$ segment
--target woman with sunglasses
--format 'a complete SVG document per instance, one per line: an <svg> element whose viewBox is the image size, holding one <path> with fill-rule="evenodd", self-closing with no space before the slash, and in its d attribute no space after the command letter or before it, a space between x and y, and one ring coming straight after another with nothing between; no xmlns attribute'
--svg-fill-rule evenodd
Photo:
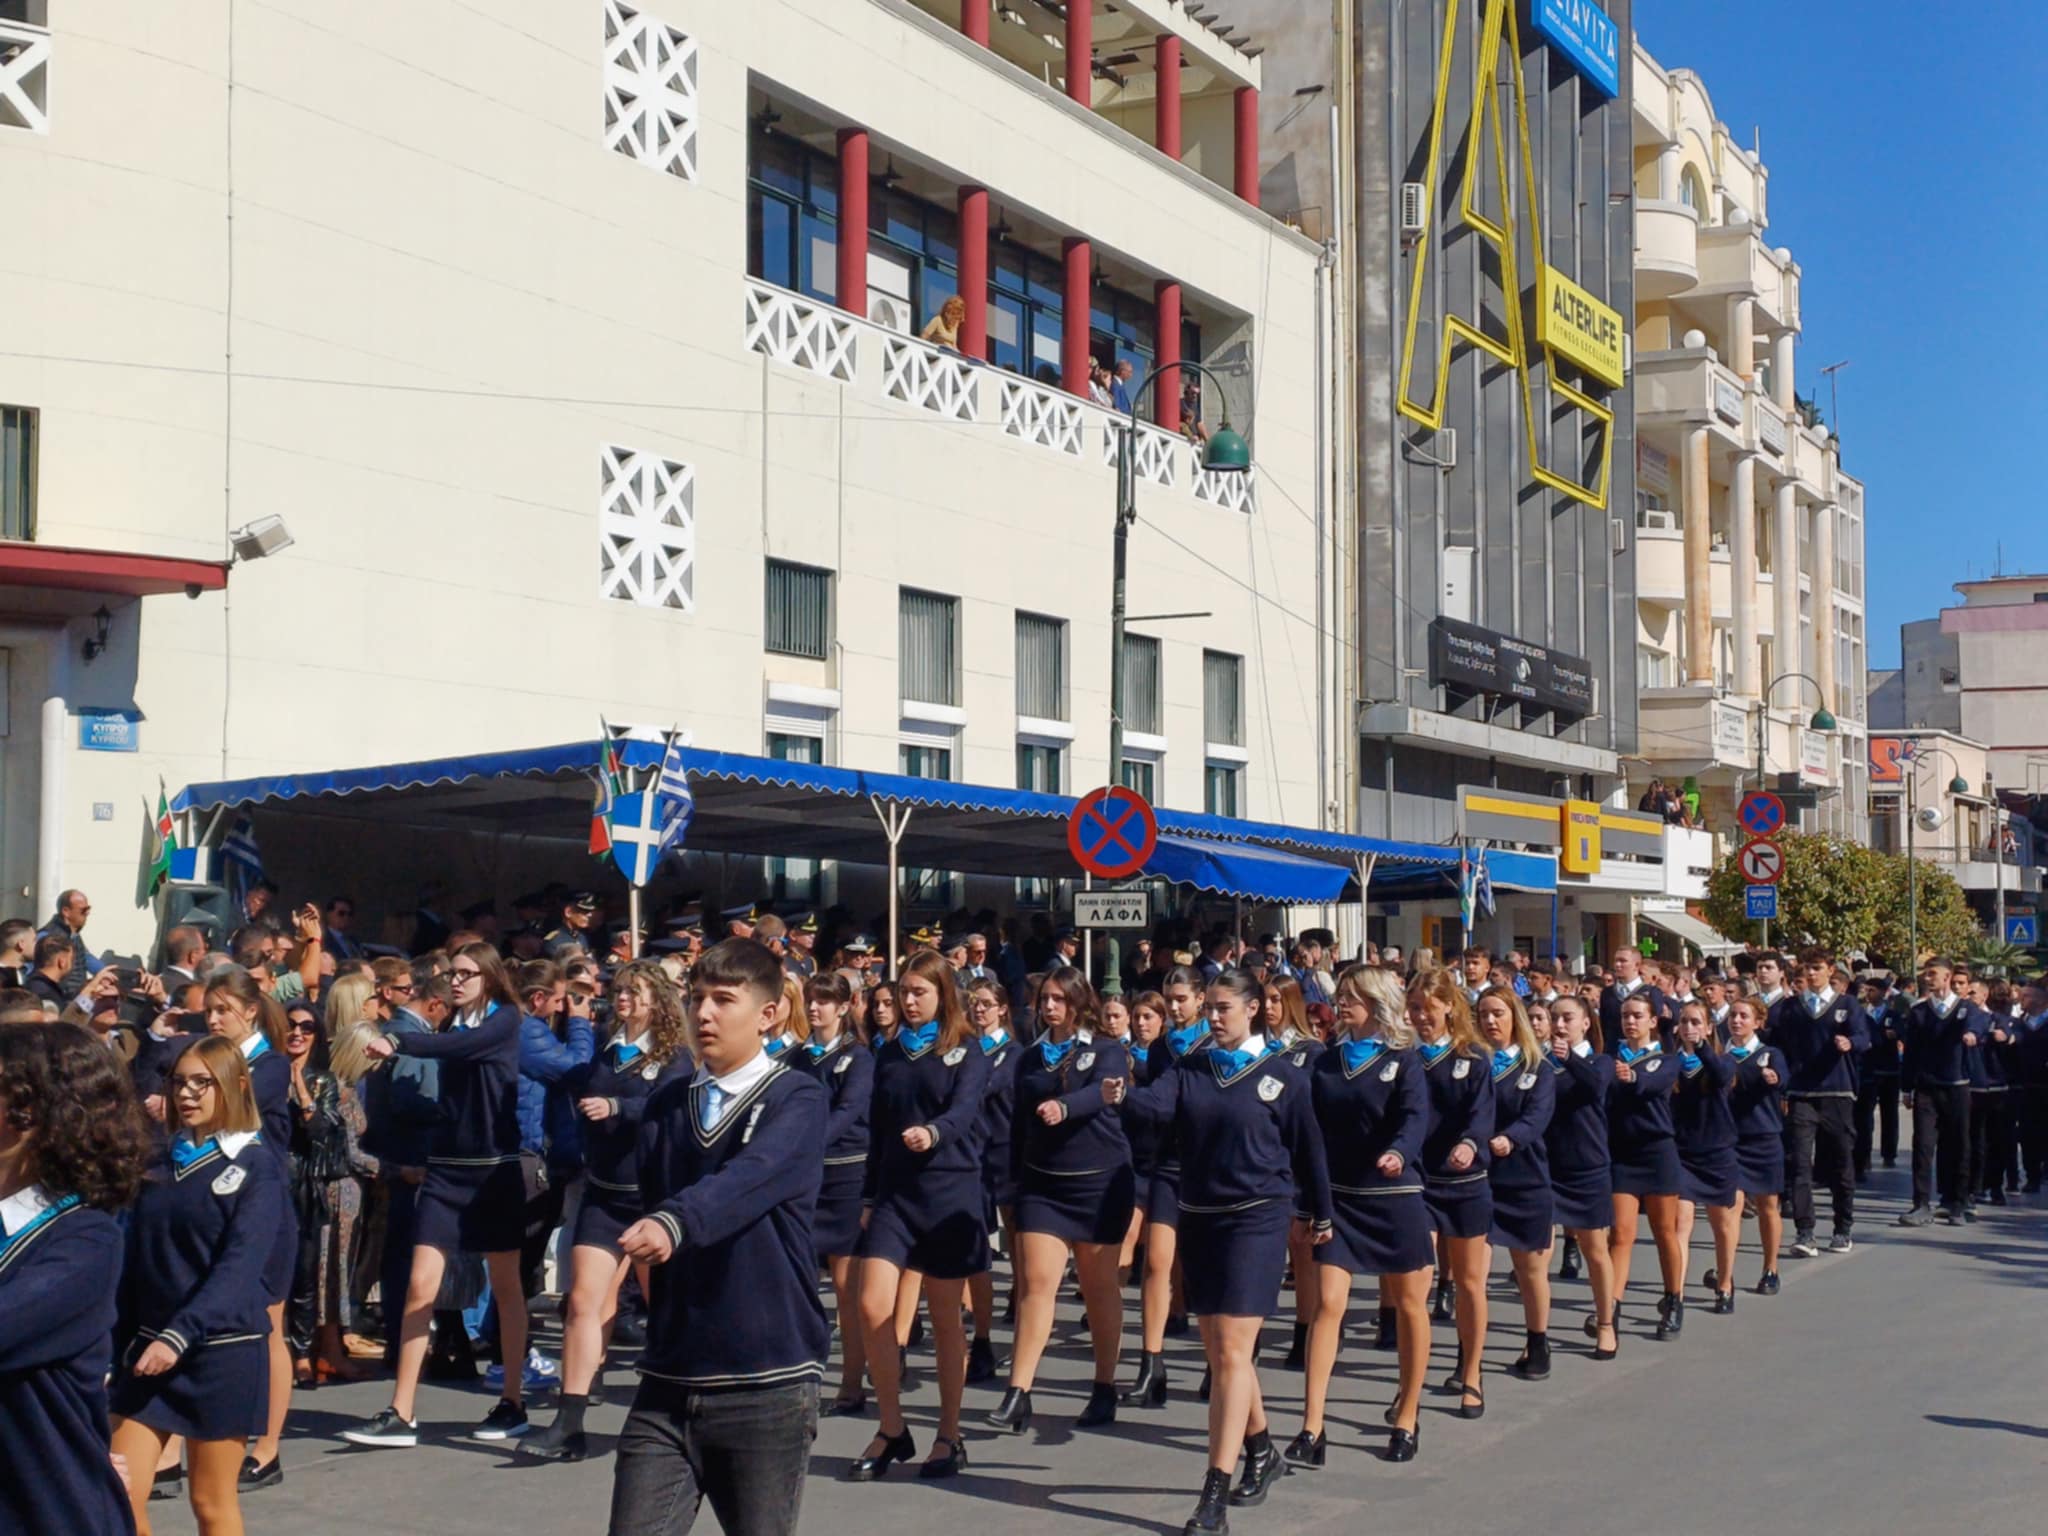
<svg viewBox="0 0 2048 1536"><path fill-rule="evenodd" d="M1708 1272L1715 1295L1712 1309L1715 1314L1733 1313L1732 1273L1740 1234L1740 1177L1736 1154L1737 1134L1731 1092L1738 1062L1719 1051L1711 1018L1705 1003L1693 1000L1680 1005L1677 1024L1680 1075L1673 1097L1674 1130L1681 1164L1681 1196L1678 1215L1682 1266L1689 1264L1689 1247L1697 1208L1704 1206L1714 1245L1715 1262ZM1670 1330L1677 1333L1683 1314L1678 1313Z"/></svg>
<svg viewBox="0 0 2048 1536"><path fill-rule="evenodd" d="M824 973L803 982L807 1019L807 1040L789 1064L817 1080L828 1094L828 1117L822 1152L824 1169L811 1226L815 1256L829 1274L834 1291L842 1355L840 1390L827 1411L831 1415L853 1415L865 1410L863 1379L865 1363L859 1307L859 1244L862 1187L869 1140L868 1120L874 1070L874 1055L861 1049L851 1029L852 990L838 973Z"/></svg>
<svg viewBox="0 0 2048 1536"><path fill-rule="evenodd" d="M1547 1131L1555 1109L1555 1079L1518 996L1508 986L1490 985L1482 991L1475 1008L1480 1032L1493 1051L1492 1070L1495 1110L1489 1183L1492 1197L1491 1242L1507 1250L1525 1313L1526 1340L1523 1352L1509 1369L1525 1380L1545 1380L1551 1371L1548 1331L1551 1298L1548 1267L1556 1217L1548 1161Z"/></svg>
<svg viewBox="0 0 2048 1536"><path fill-rule="evenodd" d="M192 1508L201 1536L240 1536L239 1483L246 1444L265 1426L270 1374L266 1364L269 1294L264 1272L278 1229L290 1223L280 1162L263 1142L260 1116L244 1053L226 1038L211 1036L191 1042L176 1058L168 1079L174 1133L145 1179L129 1221L115 1340L117 1362L111 1390L112 1448L131 1469L130 1503L137 1530L147 1536L150 1481L140 1470L155 1467L170 1437L184 1436Z"/></svg>
<svg viewBox="0 0 2048 1536"><path fill-rule="evenodd" d="M990 1068L980 1121L983 1222L990 1234L1000 1229L1008 1236L1007 1252L1017 1252L1009 1153L1015 1086L1015 1066L1022 1053L1011 1029L1011 1009L1003 983L993 976L982 976L968 987L966 1003L969 1022ZM969 1349L966 1382L976 1384L994 1380L998 1374L993 1346L994 1290L992 1267L969 1278L968 1291L974 1336ZM1009 1309L1014 1318L1014 1285Z"/></svg>
<svg viewBox="0 0 2048 1536"><path fill-rule="evenodd" d="M23 1536L71 1536L75 1532L120 1532L129 1529L130 1498L111 1462L107 1391L123 1236L116 1216L134 1200L148 1156L148 1135L117 1056L82 1027L62 1025L0 1028L0 1425L0 1529ZM146 1496L150 1462L134 1473Z"/></svg>
<svg viewBox="0 0 2048 1536"><path fill-rule="evenodd" d="M1554 1077L1552 1115L1545 1137L1555 1217L1580 1252L1595 1306L1587 1328L1595 1343L1594 1359L1609 1362L1618 1356L1618 1338L1614 1324L1614 1275L1609 1234L1614 1221L1613 1172L1609 1142L1609 1104L1614 1082L1614 1058L1604 1052L1596 1012L1578 993L1564 993L1550 1002L1549 1068Z"/></svg>
<svg viewBox="0 0 2048 1536"><path fill-rule="evenodd" d="M1683 1250L1677 1226L1683 1175L1676 1142L1671 1100L1679 1074L1666 1054L1652 1000L1638 991L1622 1002L1620 1012L1622 1039L1615 1063L1615 1085L1609 1101L1609 1138L1614 1180L1615 1222L1610 1234L1616 1314L1625 1295L1640 1216L1648 1216L1664 1284L1656 1337L1668 1338L1682 1329Z"/></svg>
<svg viewBox="0 0 2048 1536"><path fill-rule="evenodd" d="M455 950L449 972L456 1011L443 1033L378 1034L363 1047L375 1061L402 1054L437 1060L443 1115L417 1204L412 1268L405 1298L398 1373L391 1405L341 1437L354 1445L409 1449L417 1444L416 1404L432 1313L451 1254L483 1253L498 1310L503 1358L510 1363L526 1359L528 1320L520 1264L526 1203L517 1102L522 1024L521 1001L495 949L478 941ZM473 1433L481 1440L520 1438L529 1428L523 1405L523 1371L507 1369L501 1400Z"/></svg>

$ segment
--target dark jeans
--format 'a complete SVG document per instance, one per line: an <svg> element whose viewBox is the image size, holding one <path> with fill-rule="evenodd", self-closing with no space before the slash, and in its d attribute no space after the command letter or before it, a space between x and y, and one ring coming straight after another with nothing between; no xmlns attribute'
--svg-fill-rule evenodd
<svg viewBox="0 0 2048 1536"><path fill-rule="evenodd" d="M1962 1201L1966 1143L1969 1137L1969 1090L1965 1086L1919 1088L1913 1096L1912 1198L1914 1206L1932 1206L1937 1198L1944 1207L1958 1206Z"/></svg>
<svg viewBox="0 0 2048 1536"><path fill-rule="evenodd" d="M385 1363L395 1367L411 1270L415 1228L415 1213L419 1186L397 1177L382 1180L387 1196L384 1243L381 1255L378 1283L385 1335Z"/></svg>
<svg viewBox="0 0 2048 1536"><path fill-rule="evenodd" d="M706 1392L643 1378L618 1440L609 1536L681 1536L692 1529L702 1500L708 1498L725 1536L788 1536L797 1529L802 1490L818 1417L818 1386L815 1380L755 1389Z"/></svg>
<svg viewBox="0 0 2048 1536"><path fill-rule="evenodd" d="M2018 1119L2022 1162L2027 1182L2039 1182L2048 1168L2048 1084L2033 1083L2012 1091L2018 1095Z"/></svg>
<svg viewBox="0 0 2048 1536"><path fill-rule="evenodd" d="M1796 1232L1803 1233L1815 1230L1814 1186L1817 1168L1831 1189L1835 1231L1847 1233L1854 1224L1854 1098L1845 1097L1796 1098L1789 1101L1786 1126L1788 1174Z"/></svg>
<svg viewBox="0 0 2048 1536"><path fill-rule="evenodd" d="M2004 1190L2013 1159L2010 1089L1991 1090L1972 1090L1970 1094L1970 1123L1968 1171L1963 1186L1965 1194L1973 1199L1983 1192L1995 1189Z"/></svg>
<svg viewBox="0 0 2048 1536"><path fill-rule="evenodd" d="M1885 1164L1890 1165L1897 1157L1900 1125L1900 1080L1897 1075L1864 1077L1860 1085L1856 1102L1855 1168L1858 1176L1867 1175L1872 1164L1873 1144Z"/></svg>

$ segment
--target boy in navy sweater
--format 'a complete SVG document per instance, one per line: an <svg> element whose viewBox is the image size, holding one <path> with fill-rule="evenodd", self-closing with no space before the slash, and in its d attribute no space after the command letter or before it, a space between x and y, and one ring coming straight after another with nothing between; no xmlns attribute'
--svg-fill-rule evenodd
<svg viewBox="0 0 2048 1536"><path fill-rule="evenodd" d="M646 1102L639 1146L639 1170L647 1217L625 1230L619 1244L626 1256L654 1265L647 1344L640 1367L643 1379L619 1440L610 1536L683 1536L706 1497L727 1536L784 1536L796 1529L828 1339L828 1324L817 1294L811 1220L821 1180L828 1097L819 1083L765 1055L764 1038L782 1029L783 967L771 950L752 939L731 939L708 950L691 974L690 1026L697 1073L659 1085Z"/></svg>

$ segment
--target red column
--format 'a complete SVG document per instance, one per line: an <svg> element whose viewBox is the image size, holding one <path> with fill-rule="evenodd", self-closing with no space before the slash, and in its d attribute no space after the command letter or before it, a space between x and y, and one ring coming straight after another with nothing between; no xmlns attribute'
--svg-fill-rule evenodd
<svg viewBox="0 0 2048 1536"><path fill-rule="evenodd" d="M1091 250L1089 240L1079 237L1068 237L1064 243L1064 283L1062 321L1062 387L1068 392L1085 398L1088 394L1088 370L1091 324ZM1082 8L1078 3L1070 11Z"/></svg>
<svg viewBox="0 0 2048 1536"><path fill-rule="evenodd" d="M968 39L985 47L989 45L990 21L988 0L961 0L961 30Z"/></svg>
<svg viewBox="0 0 2048 1536"><path fill-rule="evenodd" d="M838 131L838 213L835 290L838 307L865 319L866 311L869 204L869 138L866 129L850 127Z"/></svg>
<svg viewBox="0 0 2048 1536"><path fill-rule="evenodd" d="M1082 105L1092 107L1092 0L1068 0L1066 15L1065 42L1065 62L1067 94Z"/></svg>
<svg viewBox="0 0 2048 1536"><path fill-rule="evenodd" d="M1182 156L1181 40L1176 36L1167 35L1159 38L1156 45L1155 145L1163 153L1176 160Z"/></svg>
<svg viewBox="0 0 2048 1536"><path fill-rule="evenodd" d="M987 304L988 292L988 194L985 188L964 185L958 192L958 265L960 294L967 308L959 336L962 354L975 359L988 358ZM975 0L966 0L971 7Z"/></svg>
<svg viewBox="0 0 2048 1536"><path fill-rule="evenodd" d="M1240 87L1235 91L1234 176L1234 190L1239 197L1255 207L1259 205L1258 116L1258 91L1253 87Z"/></svg>
<svg viewBox="0 0 2048 1536"><path fill-rule="evenodd" d="M1162 279L1155 284L1156 368L1164 368L1181 361L1182 318L1182 289L1178 281ZM1180 419L1178 404L1188 370L1177 370L1160 376L1154 384L1154 416L1159 425L1169 430L1178 430Z"/></svg>

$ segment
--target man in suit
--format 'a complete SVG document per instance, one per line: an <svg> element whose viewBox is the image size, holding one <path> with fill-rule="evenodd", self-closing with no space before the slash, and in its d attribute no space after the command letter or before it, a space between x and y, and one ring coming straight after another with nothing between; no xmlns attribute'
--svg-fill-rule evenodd
<svg viewBox="0 0 2048 1536"><path fill-rule="evenodd" d="M1668 1001L1660 989L1652 985L1643 977L1641 951L1631 946L1625 946L1615 951L1611 961L1615 980L1600 993L1599 1010L1603 1041L1609 1054L1617 1053L1619 1046L1622 1002L1640 992L1648 996L1654 1018L1666 1018L1670 1011Z"/></svg>

